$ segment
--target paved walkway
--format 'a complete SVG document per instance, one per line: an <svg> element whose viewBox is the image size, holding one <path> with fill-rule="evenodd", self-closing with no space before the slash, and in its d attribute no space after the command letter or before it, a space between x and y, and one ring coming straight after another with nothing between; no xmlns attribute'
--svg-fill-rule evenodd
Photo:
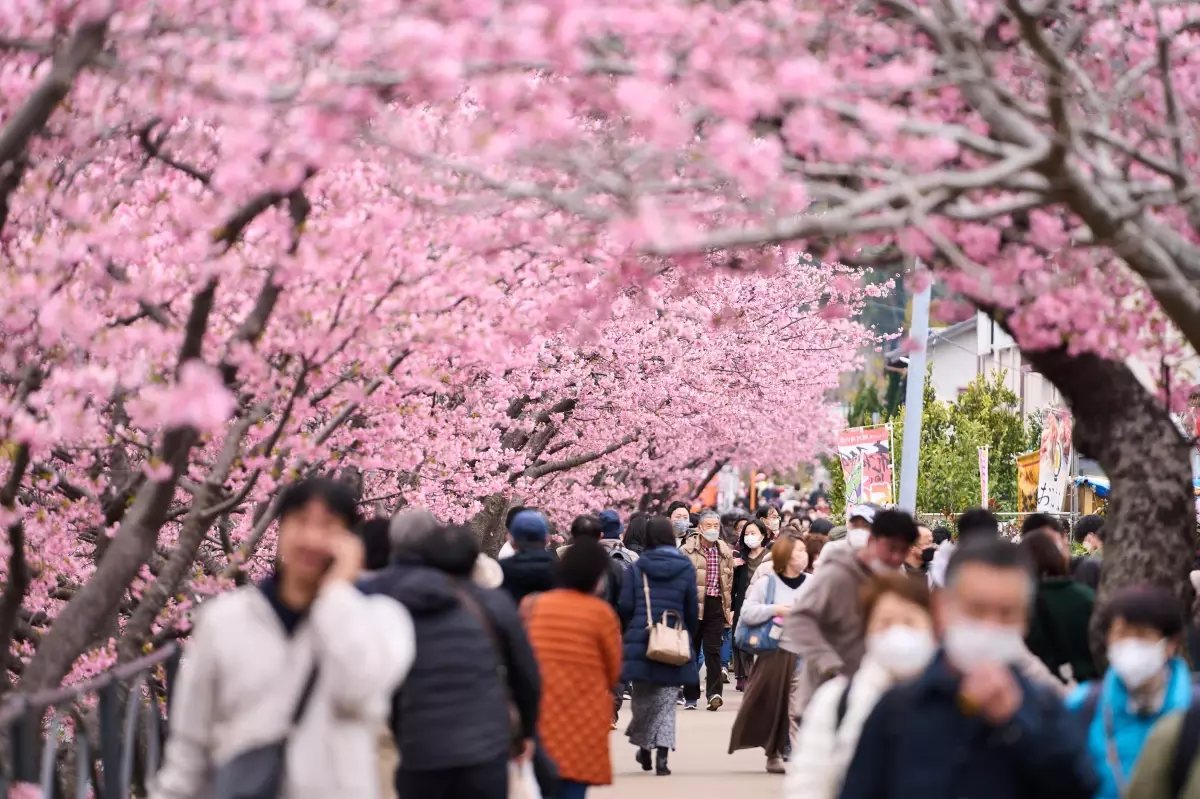
<svg viewBox="0 0 1200 799"><path fill-rule="evenodd" d="M622 732L629 717L628 706L623 710L621 728L612 734L611 745L615 778L614 786L588 791L589 799L698 799L733 796L739 799L777 799L781 798L783 777L765 773L765 756L761 750L749 750L727 755L730 732L742 694L728 689L725 706L715 713L704 710L678 711L677 748L671 757L672 776L659 778L652 772L643 772L634 760L635 751Z"/></svg>

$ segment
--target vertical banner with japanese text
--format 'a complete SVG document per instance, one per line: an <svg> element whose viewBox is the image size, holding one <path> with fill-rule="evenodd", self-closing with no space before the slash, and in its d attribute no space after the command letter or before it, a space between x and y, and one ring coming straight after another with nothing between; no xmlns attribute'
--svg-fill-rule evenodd
<svg viewBox="0 0 1200 799"><path fill-rule="evenodd" d="M892 489L892 466L889 425L842 430L837 435L837 449L845 478L847 507L866 502L889 504L893 502Z"/></svg>
<svg viewBox="0 0 1200 799"><path fill-rule="evenodd" d="M1062 512L1067 495L1073 451L1073 419L1066 409L1057 409L1046 412L1043 417L1043 426L1040 452L1037 512Z"/></svg>
<svg viewBox="0 0 1200 799"><path fill-rule="evenodd" d="M1041 454L1038 449L1018 456L1017 461L1017 485L1018 491L1017 512L1023 514L1032 513L1037 510L1037 505Z"/></svg>
<svg viewBox="0 0 1200 799"><path fill-rule="evenodd" d="M979 468L982 502L980 507L989 508L989 484L988 461L989 447L981 445L978 449Z"/></svg>

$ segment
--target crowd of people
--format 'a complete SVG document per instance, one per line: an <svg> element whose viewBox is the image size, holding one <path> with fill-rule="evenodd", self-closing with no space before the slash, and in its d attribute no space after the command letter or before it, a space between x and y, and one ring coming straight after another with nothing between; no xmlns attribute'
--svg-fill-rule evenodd
<svg viewBox="0 0 1200 799"><path fill-rule="evenodd" d="M817 501L772 499L753 511L721 515L676 501L660 514L585 513L572 521L568 543L556 547L549 519L535 508L512 508L505 521L508 539L496 559L481 551L477 533L409 507L390 519L361 521L352 492L337 482L313 479L289 487L279 501L278 560L270 578L209 600L200 608L172 696L165 761L150 792L155 799L230 797L457 799L576 799L613 779L611 732L621 726L641 770L669 776L679 711L721 711L728 690L744 692L730 734L729 751L760 748L786 799L1091 799L1200 797L1200 719L1185 651L1188 626L1175 592L1147 585L1118 590L1100 619L1093 612L1103 553L1103 518L1084 517L1072 533L1088 554L1072 558L1071 537L1055 519L1038 513L1026 519L1018 536L1005 536L993 514L977 508L956 519L957 534L924 526L906 512L866 504L849 509L845 526L834 526Z"/></svg>

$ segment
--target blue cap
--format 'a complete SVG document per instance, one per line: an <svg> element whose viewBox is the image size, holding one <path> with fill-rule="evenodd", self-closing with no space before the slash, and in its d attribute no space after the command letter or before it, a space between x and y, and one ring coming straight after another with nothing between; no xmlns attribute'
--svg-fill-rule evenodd
<svg viewBox="0 0 1200 799"><path fill-rule="evenodd" d="M520 542L545 542L548 537L548 524L545 518L535 510L524 510L515 516L509 531L513 539Z"/></svg>
<svg viewBox="0 0 1200 799"><path fill-rule="evenodd" d="M622 525L617 511L613 510L605 510L600 513L598 517L601 524L603 537L605 539L616 539L620 537L622 530Z"/></svg>

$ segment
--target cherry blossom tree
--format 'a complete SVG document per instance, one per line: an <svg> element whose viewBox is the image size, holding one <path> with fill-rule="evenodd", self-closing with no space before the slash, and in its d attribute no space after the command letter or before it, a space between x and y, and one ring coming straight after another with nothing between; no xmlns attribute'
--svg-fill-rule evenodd
<svg viewBox="0 0 1200 799"><path fill-rule="evenodd" d="M304 474L333 471L358 482L366 509L420 502L448 520L478 519L518 495L560 517L609 505L630 506L646 493L697 480L715 463L735 456L784 467L813 455L833 425L825 394L877 338L851 319L875 288L860 286L850 271L771 246L753 255L754 269L722 274L702 258L679 264L648 261L629 248L628 236L525 201L497 205L468 173L449 175L427 160L440 151L416 147L474 78L514 70L518 86L531 66L506 55L525 51L519 7L505 25L473 8L412 7L399 17L393 3L348 3L329 8L248 2L52 3L5 7L0 122L0 243L7 266L0 301L0 525L5 531L0 599L0 674L31 691L86 676L184 632L195 598L258 575L272 563L274 508L278 485ZM414 130L413 148L399 148L391 138L406 125ZM510 111L514 124L532 125L534 116Z"/></svg>
<svg viewBox="0 0 1200 799"><path fill-rule="evenodd" d="M1188 446L1166 412L1177 408L1189 386L1166 379L1148 389L1123 362L1130 357L1153 365L1156 377L1176 375L1200 343L1200 208L1195 190L1200 23L1194 4L1179 2L884 0L852 3L792 2L672 4L606 3L602 12L538 4L550 32L531 58L542 72L520 85L502 71L472 76L470 101L448 109L429 133L407 118L390 130L392 146L500 198L566 213L655 259L691 268L703 263L751 264L763 245L790 244L851 264L878 265L918 255L958 291L1010 328L1034 364L1057 384L1076 412L1078 445L1099 460L1113 480L1111 555L1103 586L1150 580L1189 593L1186 571L1194 536ZM546 110L544 121L497 137L497 124L522 108Z"/></svg>
<svg viewBox="0 0 1200 799"><path fill-rule="evenodd" d="M499 510L497 497L598 504L646 493L643 483L703 474L734 445L792 458L809 446L802 432L822 427L817 399L828 368L856 363L839 324L862 292L831 266L802 279L779 270L785 245L855 267L888 266L918 255L962 295L1000 320L1073 405L1079 447L1099 460L1113 481L1111 553L1103 587L1146 579L1186 589L1184 552L1193 529L1187 445L1167 415L1179 386L1145 387L1123 361L1134 356L1173 375L1200 342L1200 224L1195 187L1198 17L1186 2L883 0L854 3L517 0L500 4L226 0L208 3L92 0L6 6L0 156L0 243L9 262L2 359L8 468L0 497L12 545L0 614L0 644L53 620L21 678L34 687L59 681L79 654L121 633L127 653L143 645L184 584L240 573L269 549L271 488L297 473L336 466L361 475L365 496L420 501L447 515ZM770 327L794 312L808 331L772 374ZM797 414L795 438L762 433L763 404ZM62 580L30 566L30 552L53 554L79 570ZM793 280L774 315L752 286L758 280ZM713 288L719 271L765 275Z"/></svg>

